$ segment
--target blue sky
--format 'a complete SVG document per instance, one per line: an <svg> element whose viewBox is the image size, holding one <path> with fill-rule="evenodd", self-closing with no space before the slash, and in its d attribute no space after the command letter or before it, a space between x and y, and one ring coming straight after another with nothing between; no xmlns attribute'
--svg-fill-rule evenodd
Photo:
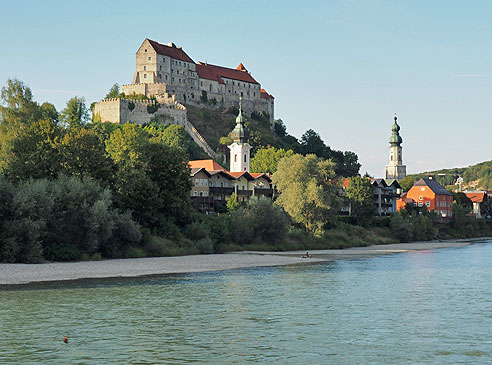
<svg viewBox="0 0 492 365"><path fill-rule="evenodd" d="M144 1L46 1L13 2L3 3L0 15L0 40L3 50L0 56L0 85L4 86L8 78L17 77L31 87L37 102L51 101L60 111L69 98L76 95L86 97L87 105L102 98L114 82L121 84L130 83L135 67L135 52L146 37L164 43L172 41L182 48L195 60L236 68L240 61L276 100L276 117L284 121L290 133L299 138L309 127L316 130L328 145L336 149L351 150L357 153L362 164L361 171L381 178L388 159L388 141L394 112L398 114L403 140L403 158L409 173L468 165L491 159L492 85L492 40L492 1L348 0L310 1Z"/></svg>

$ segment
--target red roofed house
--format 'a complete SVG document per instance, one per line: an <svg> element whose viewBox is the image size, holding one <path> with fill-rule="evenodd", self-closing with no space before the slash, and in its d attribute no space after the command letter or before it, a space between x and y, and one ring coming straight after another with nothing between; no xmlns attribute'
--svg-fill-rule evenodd
<svg viewBox="0 0 492 365"><path fill-rule="evenodd" d="M274 118L274 98L261 88L260 83L253 78L250 73L241 62L235 69L201 62L196 63L181 47L177 47L174 43L162 44L146 38L136 53L136 69L131 84L122 85L122 92L128 95L134 93L148 96L167 95L174 95L176 100L182 103L194 104L203 106L205 95L207 100L211 101L215 99L214 106L227 108L237 107L239 98L243 98L243 110L249 113L255 112L259 113L264 112L269 114L272 123Z"/></svg>
<svg viewBox="0 0 492 365"><path fill-rule="evenodd" d="M421 179L414 183L414 184L407 193L400 198L400 202L398 204L398 210L405 209L405 202L413 202L414 205L421 207L426 207L428 211L434 211L439 215L443 217L452 217L453 195L443 186L434 180L425 178L426 179Z"/></svg>
<svg viewBox="0 0 492 365"><path fill-rule="evenodd" d="M206 160L198 160L190 161L192 188L190 193L195 208L202 211L212 211L225 204L228 197L235 193L239 201L246 201L252 196L262 196L273 197L273 187L271 178L267 174L261 173L249 173L250 151L251 147L247 142L248 132L245 126L240 102L239 114L236 119L236 125L231 134L233 142L230 146L230 171L228 171L216 162L210 159Z"/></svg>
<svg viewBox="0 0 492 365"><path fill-rule="evenodd" d="M479 191L471 192L465 191L464 194L472 201L473 205L473 214L478 218L485 217L490 215L490 208L489 203L488 196L486 191Z"/></svg>

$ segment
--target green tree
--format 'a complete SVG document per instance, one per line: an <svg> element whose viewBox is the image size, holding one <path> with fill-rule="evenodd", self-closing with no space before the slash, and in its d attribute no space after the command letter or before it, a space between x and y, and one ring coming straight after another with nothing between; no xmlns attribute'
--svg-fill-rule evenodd
<svg viewBox="0 0 492 365"><path fill-rule="evenodd" d="M233 212L231 211L235 211L239 208L240 204L238 200L237 195L236 193L232 193L230 197L228 199L227 197L227 202L226 204L228 211Z"/></svg>
<svg viewBox="0 0 492 365"><path fill-rule="evenodd" d="M283 158L292 156L295 153L291 150L278 149L274 147L262 147L259 148L250 162L250 166L251 172L256 173L265 173L272 174L277 171L278 162Z"/></svg>
<svg viewBox="0 0 492 365"><path fill-rule="evenodd" d="M89 118L89 112L85 104L85 99L82 97L78 97L76 96L68 100L66 108L62 110L60 114L60 118L63 123L69 128L74 127L79 127L85 125Z"/></svg>
<svg viewBox="0 0 492 365"><path fill-rule="evenodd" d="M297 154L283 159L279 162L277 171L273 176L273 182L280 193L277 203L297 222L303 224L307 230L317 233L321 233L326 223L330 222L334 217L340 205L340 199L338 196L339 187L335 179L335 165L333 161L322 159L312 154L305 156Z"/></svg>
<svg viewBox="0 0 492 365"><path fill-rule="evenodd" d="M352 215L356 217L360 223L366 222L376 213L373 201L373 193L370 179L365 177L356 176L354 177L350 177L348 186L345 190L345 195L350 203Z"/></svg>
<svg viewBox="0 0 492 365"><path fill-rule="evenodd" d="M4 123L22 123L27 124L39 120L41 116L40 106L33 100L33 96L30 88L21 81L16 79L7 79L7 85L1 89L1 100L2 102L0 106L0 120Z"/></svg>
<svg viewBox="0 0 492 365"><path fill-rule="evenodd" d="M120 88L118 84L119 83L115 83L110 89L105 97L105 99L116 98L118 98L120 93Z"/></svg>
<svg viewBox="0 0 492 365"><path fill-rule="evenodd" d="M325 154L326 146L324 142L318 133L311 129L309 129L302 135L300 140L302 148L303 154L314 154L319 157L323 157Z"/></svg>
<svg viewBox="0 0 492 365"><path fill-rule="evenodd" d="M40 119L44 120L48 120L53 122L57 124L59 120L59 116L54 105L52 103L46 102L40 106Z"/></svg>

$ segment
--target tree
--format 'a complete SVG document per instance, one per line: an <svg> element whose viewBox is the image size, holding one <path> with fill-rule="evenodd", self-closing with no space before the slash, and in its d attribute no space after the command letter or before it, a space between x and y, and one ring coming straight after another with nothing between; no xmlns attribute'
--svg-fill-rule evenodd
<svg viewBox="0 0 492 365"><path fill-rule="evenodd" d="M110 89L105 97L105 99L116 98L118 98L120 93L120 88L118 84L119 83L115 83Z"/></svg>
<svg viewBox="0 0 492 365"><path fill-rule="evenodd" d="M278 119L274 121L274 131L276 135L282 138L286 136L287 134L287 130L285 125L281 119Z"/></svg>
<svg viewBox="0 0 492 365"><path fill-rule="evenodd" d="M60 113L61 120L63 121L66 126L70 128L85 125L89 117L89 113L87 108L85 104L85 99L82 97L78 97L76 96L68 100L66 108Z"/></svg>
<svg viewBox="0 0 492 365"><path fill-rule="evenodd" d="M1 92L1 100L4 105L0 105L0 120L4 123L18 123L27 124L39 120L41 116L39 105L33 100L33 96L30 88L21 81L16 79L7 79L7 87L2 87Z"/></svg>
<svg viewBox="0 0 492 365"><path fill-rule="evenodd" d="M370 179L365 177L356 176L354 177L350 177L348 186L345 190L345 195L350 203L352 215L358 219L359 223L363 222L372 217L375 213L375 208L373 202L373 193Z"/></svg>
<svg viewBox="0 0 492 365"><path fill-rule="evenodd" d="M312 231L316 233L321 233L326 224L334 217L340 204L340 199L338 196L339 187L335 179L335 165L333 161L320 158L312 154L305 156L297 154L283 159L279 162L277 171L273 176L273 182L280 193L277 203L297 222L303 224L308 231Z"/></svg>
<svg viewBox="0 0 492 365"><path fill-rule="evenodd" d="M52 103L46 102L41 105L40 110L40 119L44 120L48 120L53 122L57 124L59 120L59 116L54 105Z"/></svg>
<svg viewBox="0 0 492 365"><path fill-rule="evenodd" d="M274 147L262 147L259 148L250 162L250 166L251 172L256 173L265 173L272 174L276 172L278 163L282 158L289 157L295 153L291 150L278 149Z"/></svg>
<svg viewBox="0 0 492 365"><path fill-rule="evenodd" d="M358 161L358 155L351 151L345 151L343 154L343 159L342 163L337 166L337 174L346 177L358 176L359 170L361 165Z"/></svg>
<svg viewBox="0 0 492 365"><path fill-rule="evenodd" d="M314 154L319 157L323 157L325 154L326 145L325 144L318 133L311 129L309 129L302 135L300 140L303 152L304 155L310 154Z"/></svg>
<svg viewBox="0 0 492 365"><path fill-rule="evenodd" d="M237 197L237 195L235 192L231 194L231 195L227 200L226 206L227 206L228 211L233 212L231 211L235 211L239 208L240 204Z"/></svg>

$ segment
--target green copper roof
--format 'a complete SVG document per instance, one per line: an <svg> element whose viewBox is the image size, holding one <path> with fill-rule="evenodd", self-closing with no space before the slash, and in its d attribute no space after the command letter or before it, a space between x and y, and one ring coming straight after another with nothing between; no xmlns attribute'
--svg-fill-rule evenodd
<svg viewBox="0 0 492 365"><path fill-rule="evenodd" d="M249 135L248 131L244 125L244 119L242 115L242 98L240 98L239 107L239 112L237 117L236 118L236 125L230 135L234 142L238 142L242 143L246 141L249 137Z"/></svg>
<svg viewBox="0 0 492 365"><path fill-rule="evenodd" d="M395 113L394 119L394 123L392 127L392 134L389 140L389 143L392 145L400 145L402 142L403 141L400 135L399 136L400 127L397 122L397 117Z"/></svg>

